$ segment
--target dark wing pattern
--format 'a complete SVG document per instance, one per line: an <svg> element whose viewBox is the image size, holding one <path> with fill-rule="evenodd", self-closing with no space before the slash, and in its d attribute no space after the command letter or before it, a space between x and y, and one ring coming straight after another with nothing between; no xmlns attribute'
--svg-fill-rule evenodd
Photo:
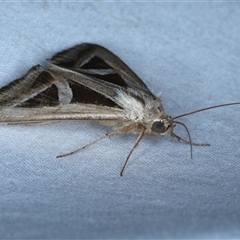
<svg viewBox="0 0 240 240"><path fill-rule="evenodd" d="M78 72L83 73L88 75L117 85L123 87L132 87L139 88L146 91L150 92L145 83L117 56L107 49L99 45L87 43L84 43L71 48L58 53L54 55L50 61L51 63L60 67L72 70Z"/></svg>
<svg viewBox="0 0 240 240"><path fill-rule="evenodd" d="M54 85L55 79L53 75L49 72L39 65L38 65L31 68L23 77L16 80L5 86L0 89L0 108L13 106L24 106L26 102L26 106L32 107L40 105L49 106L58 103L58 94Z"/></svg>
<svg viewBox="0 0 240 240"><path fill-rule="evenodd" d="M91 104L119 108L123 108L115 102L116 89L125 89L127 92L127 88L136 89L136 91L141 90L154 97L145 84L124 62L111 52L105 48L95 44L84 43L60 52L54 55L50 61L49 68L45 69L39 65L33 67L21 78L14 81L0 90L0 108L7 107L22 107L26 108L47 107L53 107L62 104Z"/></svg>

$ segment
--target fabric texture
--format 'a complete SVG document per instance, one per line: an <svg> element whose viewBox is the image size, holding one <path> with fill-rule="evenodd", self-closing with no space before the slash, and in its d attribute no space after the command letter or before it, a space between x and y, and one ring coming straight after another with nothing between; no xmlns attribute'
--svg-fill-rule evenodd
<svg viewBox="0 0 240 240"><path fill-rule="evenodd" d="M23 239L103 238L127 239L180 238L227 239L240 237L240 131L238 126L240 117L240 106L233 106L199 113L179 119L188 126L193 142L211 144L211 147L193 147L193 159L190 158L190 147L169 137L145 137L132 155L123 177L118 175L137 136L133 135L114 136L104 140L74 155L57 159L56 156L79 148L105 133L109 129L96 123L80 122L64 122L34 125L1 125L0 147L0 238ZM3 86L26 73L29 68L38 64L46 67L47 61L54 53L84 42L97 43L111 50L133 69L156 94L161 94L163 105L167 114L175 116L201 108L223 103L240 101L240 86L239 82L240 70L240 2L231 3L197 2L109 2L101 1L79 2L58 2L43 1L27 3L0 2L0 51L1 59L0 84ZM178 125L174 132L187 139L186 131Z"/></svg>

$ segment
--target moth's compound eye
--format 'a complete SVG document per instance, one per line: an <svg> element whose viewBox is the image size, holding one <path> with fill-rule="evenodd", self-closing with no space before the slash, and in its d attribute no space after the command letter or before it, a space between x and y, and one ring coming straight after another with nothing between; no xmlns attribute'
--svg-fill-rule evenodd
<svg viewBox="0 0 240 240"><path fill-rule="evenodd" d="M161 121L156 121L152 126L152 130L157 133L163 133L167 130L166 129L163 122Z"/></svg>

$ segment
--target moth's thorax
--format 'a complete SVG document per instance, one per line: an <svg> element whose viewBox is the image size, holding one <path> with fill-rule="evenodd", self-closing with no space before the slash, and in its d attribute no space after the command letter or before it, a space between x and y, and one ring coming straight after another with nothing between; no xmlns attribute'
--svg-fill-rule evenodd
<svg viewBox="0 0 240 240"><path fill-rule="evenodd" d="M116 101L118 101L119 105L123 107L126 112L126 117L132 122L136 124L135 132L138 132L139 129L146 128L145 133L153 135L158 134L163 135L167 135L172 132L173 129L172 118L166 114L163 107L161 103L161 99L158 97L150 94L140 90L137 92L133 92L117 91Z"/></svg>

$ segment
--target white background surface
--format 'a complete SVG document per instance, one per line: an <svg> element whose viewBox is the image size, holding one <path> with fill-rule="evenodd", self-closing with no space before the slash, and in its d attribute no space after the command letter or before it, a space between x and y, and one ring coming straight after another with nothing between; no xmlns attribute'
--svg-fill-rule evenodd
<svg viewBox="0 0 240 240"><path fill-rule="evenodd" d="M210 143L212 147L194 147L193 159L190 159L189 146L178 142L168 137L145 137L132 156L123 177L118 175L136 137L131 135L111 137L75 155L57 160L56 155L74 150L106 132L107 128L91 123L58 123L46 125L16 126L0 125L0 238L182 238L240 238L240 168L239 131L240 105L197 114L180 119L189 127L193 141L198 142ZM59 51L83 42L91 42L105 46L124 60L145 82L155 93L161 93L166 112L173 117L186 112L216 104L240 101L240 3L188 2L155 3L131 2L114 3L99 1L72 3L42 1L37 3L0 2L0 51L1 61L0 82L2 86L21 76L32 66L38 64L46 65L46 60ZM186 137L184 130L179 127L175 129L179 135Z"/></svg>

